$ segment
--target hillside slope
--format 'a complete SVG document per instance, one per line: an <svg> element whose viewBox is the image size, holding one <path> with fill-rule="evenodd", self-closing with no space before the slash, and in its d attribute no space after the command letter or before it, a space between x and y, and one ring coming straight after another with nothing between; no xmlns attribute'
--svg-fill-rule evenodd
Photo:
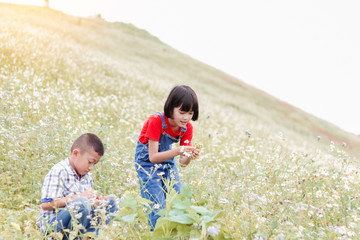
<svg viewBox="0 0 360 240"><path fill-rule="evenodd" d="M193 217L193 225L164 219L167 231L156 233L158 237L186 237L216 239L207 228L212 227L219 230L218 238L266 238L291 239L334 238L346 230L349 235L359 238L358 209L360 202L360 182L357 170L353 166L359 164L360 141L358 137L281 101L229 75L177 51L145 31L128 24L107 22L101 19L73 17L47 8L6 4L0 3L0 182L0 238L37 239L42 238L34 223L39 209L41 182L51 166L67 156L73 140L85 131L98 134L105 144L106 152L93 174L96 189L105 194L115 193L122 201L122 208L114 224L101 234L100 239L139 239L149 235L133 161L136 141L143 122L150 114L161 110L169 90L176 84L191 85L197 93L200 103L200 118L194 124L194 143L202 143L201 157L181 170L182 181L190 186L191 209L187 208L185 213ZM176 208L176 204L169 203L170 207Z"/></svg>
<svg viewBox="0 0 360 240"><path fill-rule="evenodd" d="M349 148L356 148L356 152L360 150L360 139L353 134L348 133L329 123L308 114L269 95L254 88L235 78L191 58L179 52L164 44L143 30L138 29L134 26L120 23L110 23L97 19L88 19L66 16L59 12L43 8L31 7L23 8L2 4L1 11L5 18L12 18L25 23L30 23L40 29L45 28L50 35L52 31L65 41L70 41L82 46L86 51L99 52L111 61L116 61L116 71L125 75L129 75L129 71L137 71L148 83L165 86L159 88L163 91L173 85L181 83L192 85L198 91L200 96L204 95L212 101L207 108L212 105L218 105L222 108L226 108L234 114L243 114L253 116L255 121L266 126L273 125L282 131L289 131L308 137L310 141L318 136L339 143L346 142Z"/></svg>

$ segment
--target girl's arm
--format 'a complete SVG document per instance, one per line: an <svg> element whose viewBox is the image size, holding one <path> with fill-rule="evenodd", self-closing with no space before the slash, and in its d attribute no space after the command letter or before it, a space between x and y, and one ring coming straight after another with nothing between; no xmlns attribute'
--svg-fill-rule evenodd
<svg viewBox="0 0 360 240"><path fill-rule="evenodd" d="M183 152L180 150L185 148L177 147L172 149L164 152L158 152L159 143L160 142L149 139L149 158L150 162L154 163L154 164L158 163L163 162L172 158L183 153ZM187 152L194 150L195 148L191 146L187 146L185 147Z"/></svg>

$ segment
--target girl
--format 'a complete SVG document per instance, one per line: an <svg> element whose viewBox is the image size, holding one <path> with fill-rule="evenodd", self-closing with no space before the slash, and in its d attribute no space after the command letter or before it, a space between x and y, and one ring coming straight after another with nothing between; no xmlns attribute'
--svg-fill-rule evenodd
<svg viewBox="0 0 360 240"><path fill-rule="evenodd" d="M196 94L189 86L175 86L171 91L165 103L163 113L158 112L147 119L144 124L138 140L135 156L135 165L138 175L142 197L152 201L151 206L152 210L149 215L149 224L153 232L156 222L159 217L157 213L159 209L165 208L166 192L169 192L165 185L166 179L171 183L166 186L171 186L175 189L177 193L180 193L181 184L178 173L178 170L175 164L174 157L180 154L180 164L184 166L189 164L191 160L197 158L200 151L191 145L193 130L190 120L196 121L198 118L198 102ZM180 141L180 146L172 149L172 144Z"/></svg>

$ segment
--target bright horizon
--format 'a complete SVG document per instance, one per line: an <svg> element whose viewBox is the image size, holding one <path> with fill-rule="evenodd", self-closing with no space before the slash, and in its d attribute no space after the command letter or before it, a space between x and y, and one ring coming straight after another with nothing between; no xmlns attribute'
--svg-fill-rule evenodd
<svg viewBox="0 0 360 240"><path fill-rule="evenodd" d="M357 86L360 79L360 14L360 4L356 1L316 1L306 0L299 2L295 1L277 0L270 2L265 0L247 1L228 0L224 1L215 0L181 1L155 0L151 1L141 0L128 1L118 0L88 1L50 0L50 7L70 14L84 17L99 14L106 20L130 23L149 32L170 46L199 60L232 75L248 84L260 89L279 99L297 107L309 113L332 123L349 132L360 135L360 114L356 111L360 98ZM45 0L3 0L3 2L44 6Z"/></svg>

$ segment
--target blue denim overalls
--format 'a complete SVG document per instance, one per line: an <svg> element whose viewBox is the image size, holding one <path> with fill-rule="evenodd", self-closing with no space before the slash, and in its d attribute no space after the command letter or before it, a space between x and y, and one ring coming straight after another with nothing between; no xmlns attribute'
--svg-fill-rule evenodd
<svg viewBox="0 0 360 240"><path fill-rule="evenodd" d="M149 214L149 224L152 230L153 230L159 217L157 214L158 210L165 208L166 192L168 191L164 183L166 180L170 180L170 186L172 185L176 192L180 193L181 184L177 167L176 168L174 157L168 160L157 164L151 163L149 159L149 154L148 147L149 143L143 144L138 140L135 156L135 167L138 174L140 185L141 196L153 202L150 206L152 210ZM162 127L163 131L159 140L159 147L158 151L161 152L167 151L172 149L172 144L178 142L181 137L175 138L166 133L167 126L163 114L159 112L156 113L160 115L162 122ZM186 126L181 128L182 133L186 133Z"/></svg>

